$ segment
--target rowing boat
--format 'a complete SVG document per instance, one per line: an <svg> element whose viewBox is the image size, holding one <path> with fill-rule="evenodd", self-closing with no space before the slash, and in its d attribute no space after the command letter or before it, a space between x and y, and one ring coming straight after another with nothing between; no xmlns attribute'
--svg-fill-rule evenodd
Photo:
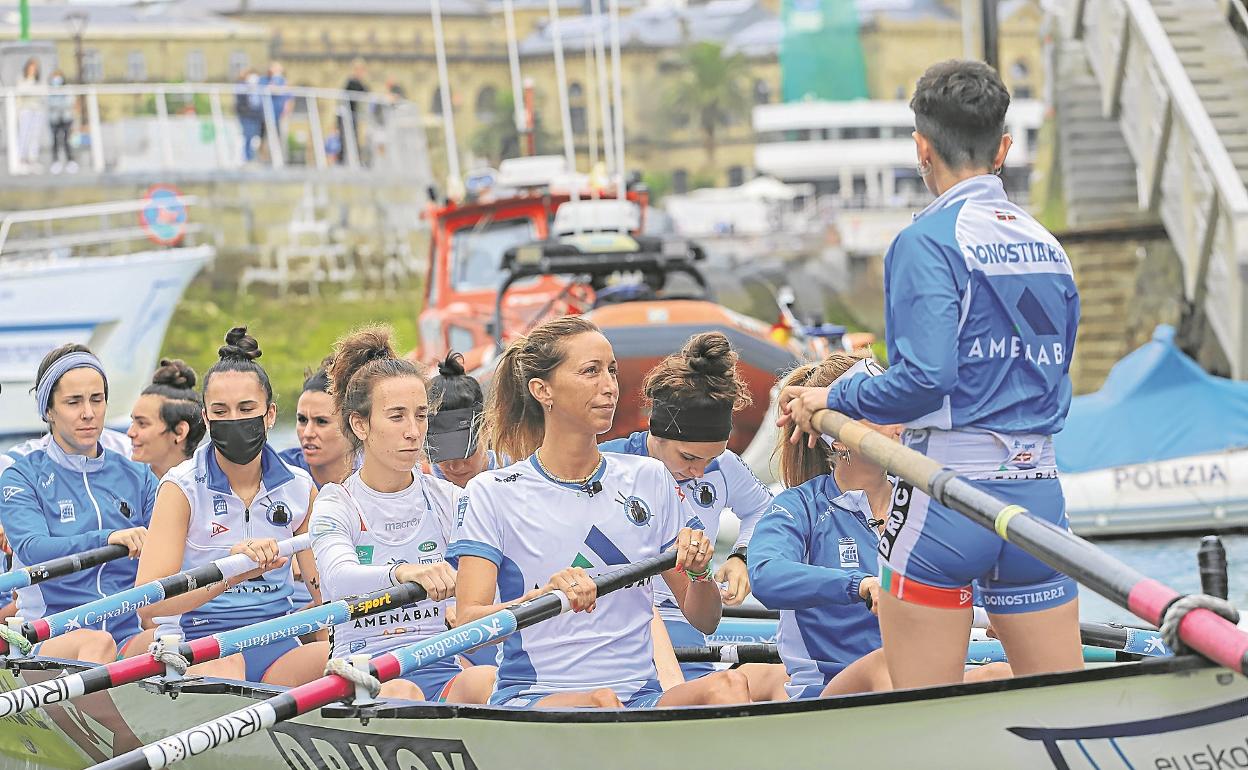
<svg viewBox="0 0 1248 770"><path fill-rule="evenodd" d="M1248 680L1193 656L1096 667L1082 672L899 692L741 706L598 712L582 710L523 711L498 708L385 702L365 709L333 707L299 717L187 760L187 768L402 769L522 770L529 767L610 769L662 765L661 757L679 757L696 747L699 766L711 768L829 768L868 760L874 768L914 767L914 757L922 755L924 767L995 768L1155 768L1201 766L1196 758L1222 756L1234 766L1248 766L1244 715L1248 713ZM149 680L6 719L0 734L0 770L42 767L82 768L280 692L269 686L210 679L185 683L175 701ZM17 663L17 672L0 671L0 687L40 682L82 667L72 662L35 658ZM906 752L891 755L884 749L901 736Z"/></svg>

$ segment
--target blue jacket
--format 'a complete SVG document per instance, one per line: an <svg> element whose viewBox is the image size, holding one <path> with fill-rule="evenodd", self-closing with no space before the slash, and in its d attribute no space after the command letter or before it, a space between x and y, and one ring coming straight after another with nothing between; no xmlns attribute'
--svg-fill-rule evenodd
<svg viewBox="0 0 1248 770"><path fill-rule="evenodd" d="M863 578L878 575L878 534L867 525L870 510L863 491L842 492L828 473L780 493L756 527L749 548L748 568L754 595L768 608L780 610L779 651L790 674L789 692L793 694L814 684L821 687L851 662L882 646L878 623L858 593Z"/></svg>
<svg viewBox="0 0 1248 770"><path fill-rule="evenodd" d="M906 423L910 428L974 428L1009 434L1054 434L1062 428L1071 400L1070 364L1081 309L1070 263L1058 241L1027 213L1007 200L1000 178L986 174L959 182L928 206L891 244L884 263L885 315L889 369L881 376L858 375L831 388L826 405L853 417L884 424Z"/></svg>
<svg viewBox="0 0 1248 770"><path fill-rule="evenodd" d="M114 531L149 525L159 482L148 466L103 448L96 458L68 454L53 440L20 458L0 475L0 519L13 551L13 568L27 566L103 546ZM47 582L18 590L19 613L29 621L134 587L138 561L124 558ZM137 614L95 626L111 633L119 643L140 631Z"/></svg>

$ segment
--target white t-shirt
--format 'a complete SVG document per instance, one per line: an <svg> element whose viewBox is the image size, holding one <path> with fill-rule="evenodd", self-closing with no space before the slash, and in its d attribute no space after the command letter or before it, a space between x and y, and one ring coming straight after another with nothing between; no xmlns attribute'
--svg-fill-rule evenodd
<svg viewBox="0 0 1248 770"><path fill-rule="evenodd" d="M498 590L501 601L510 603L533 588L544 586L553 574L570 566L579 566L595 577L661 553L673 543L681 527L692 515L663 464L650 458L608 453L589 484L601 483L601 490L591 495L581 486L561 483L546 475L532 457L497 470L484 472L470 481L458 508L459 528L448 554L453 560L465 556L483 557L498 566ZM656 680L650 631L653 602L652 579L600 598L594 613L571 613L543 621L505 639L496 688L525 684L538 691L581 691L610 686L623 701Z"/></svg>
<svg viewBox="0 0 1248 770"><path fill-rule="evenodd" d="M394 493L380 493L364 483L356 472L341 484L329 483L321 489L314 504L309 531L326 601L390 588L390 573L395 564L443 562L452 528L456 499L463 493L451 483L417 472L408 488ZM332 655L336 658L358 653L376 655L446 630L446 603L427 600L337 625L334 629Z"/></svg>

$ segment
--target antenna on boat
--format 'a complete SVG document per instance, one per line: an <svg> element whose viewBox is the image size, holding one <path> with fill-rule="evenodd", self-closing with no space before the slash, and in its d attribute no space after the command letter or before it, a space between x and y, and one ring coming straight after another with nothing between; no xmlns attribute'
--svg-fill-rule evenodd
<svg viewBox="0 0 1248 770"><path fill-rule="evenodd" d="M508 55L513 98L513 110L516 129L520 138L524 137L528 130L524 109L523 83L520 68L514 15L513 0L503 0L504 17L508 49ZM523 147L518 147L519 151L523 153ZM523 141L517 144L522 145Z"/></svg>
<svg viewBox="0 0 1248 770"><path fill-rule="evenodd" d="M435 52L439 81L440 98L448 160L448 196L453 196L452 191L462 189L463 181L461 175L447 66L440 6L440 0L431 0L431 14L434 31Z"/></svg>
<svg viewBox="0 0 1248 770"><path fill-rule="evenodd" d="M613 79L614 127L614 141L616 153L617 196L618 200L625 200L627 195L625 169L623 111L619 20L619 0L608 0Z"/></svg>
<svg viewBox="0 0 1248 770"><path fill-rule="evenodd" d="M579 201L579 193L576 175L576 161L573 137L563 49L559 18L558 0L549 0L549 5L557 82L560 105L564 150L570 174L570 197L572 201Z"/></svg>
<svg viewBox="0 0 1248 770"><path fill-rule="evenodd" d="M601 0L591 0L591 15L593 27L593 41L597 88L600 105L603 137L603 150L608 178L610 178L615 166L614 127L612 121L611 109L610 82L607 75L603 33L601 23L603 18L601 10Z"/></svg>

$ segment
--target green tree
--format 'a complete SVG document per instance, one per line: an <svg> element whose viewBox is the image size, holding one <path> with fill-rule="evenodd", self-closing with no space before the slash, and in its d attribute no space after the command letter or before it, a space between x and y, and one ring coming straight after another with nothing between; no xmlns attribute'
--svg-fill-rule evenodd
<svg viewBox="0 0 1248 770"><path fill-rule="evenodd" d="M497 93L495 107L489 121L478 128L471 138L471 148L474 153L488 159L495 168L502 159L524 155L523 140L515 126L513 97L510 91L504 90ZM553 146L552 138L542 125L540 118L540 111L535 107L534 129L536 154L544 154L550 152Z"/></svg>
<svg viewBox="0 0 1248 770"><path fill-rule="evenodd" d="M730 123L747 117L751 106L749 95L749 66L741 54L725 56L722 44L710 42L699 42L688 47L681 53L678 73L665 95L668 109L674 116L695 121L701 136L708 167L713 167L719 130Z"/></svg>

